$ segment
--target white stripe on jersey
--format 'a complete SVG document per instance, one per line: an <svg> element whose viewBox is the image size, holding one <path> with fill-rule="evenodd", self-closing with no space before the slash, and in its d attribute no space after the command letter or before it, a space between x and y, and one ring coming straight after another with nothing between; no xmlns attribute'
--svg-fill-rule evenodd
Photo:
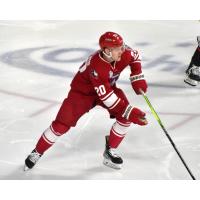
<svg viewBox="0 0 200 200"><path fill-rule="evenodd" d="M111 109L113 109L115 106L116 108L116 106L121 100L119 97L118 100L114 103L112 107L108 108Z"/></svg>
<svg viewBox="0 0 200 200"><path fill-rule="evenodd" d="M114 93L114 91L111 91L110 93L103 98L101 98L102 101L106 100L109 96L112 96L110 95Z"/></svg>
<svg viewBox="0 0 200 200"><path fill-rule="evenodd" d="M138 53L135 59L136 60L140 60L140 58L141 58L139 54Z"/></svg>
<svg viewBox="0 0 200 200"><path fill-rule="evenodd" d="M108 107L112 107L118 99L117 95L114 93L113 92L111 96L110 96L105 100L102 102Z"/></svg>
<svg viewBox="0 0 200 200"><path fill-rule="evenodd" d="M131 56L135 59L133 60L141 60L141 57L138 51L134 50L132 50L131 52Z"/></svg>
<svg viewBox="0 0 200 200"><path fill-rule="evenodd" d="M136 63L141 63L141 60L137 60L132 62L129 64Z"/></svg>

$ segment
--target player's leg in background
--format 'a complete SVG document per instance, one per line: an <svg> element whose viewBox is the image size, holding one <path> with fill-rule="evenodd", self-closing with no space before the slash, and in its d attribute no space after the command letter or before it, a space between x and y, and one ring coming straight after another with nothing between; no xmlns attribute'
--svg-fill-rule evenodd
<svg viewBox="0 0 200 200"><path fill-rule="evenodd" d="M186 71L186 77L184 81L186 83L192 86L197 86L200 82L200 36L197 37L198 46L195 51L193 56L192 57L191 61Z"/></svg>
<svg viewBox="0 0 200 200"><path fill-rule="evenodd" d="M44 152L48 150L56 141L60 136L68 132L71 127L75 127L77 122L81 116L82 116L87 112L94 107L95 103L95 98L91 96L85 96L81 94L76 92L70 91L68 96L63 102L57 115L55 120L52 123L49 128L47 128L41 136L37 143L35 148L25 161L25 167L32 168L36 163Z"/></svg>

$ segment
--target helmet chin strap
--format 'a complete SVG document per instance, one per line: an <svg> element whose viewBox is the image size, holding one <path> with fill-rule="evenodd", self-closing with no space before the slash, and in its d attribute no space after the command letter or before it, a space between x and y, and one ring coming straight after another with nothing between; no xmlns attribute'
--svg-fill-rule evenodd
<svg viewBox="0 0 200 200"><path fill-rule="evenodd" d="M112 57L112 52L110 50L108 55L105 51L102 51L105 56L109 59L112 59L113 62L114 60Z"/></svg>

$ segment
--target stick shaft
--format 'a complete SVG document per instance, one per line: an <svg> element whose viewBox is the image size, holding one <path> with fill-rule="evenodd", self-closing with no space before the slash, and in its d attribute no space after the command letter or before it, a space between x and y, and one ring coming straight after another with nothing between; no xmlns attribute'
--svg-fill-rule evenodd
<svg viewBox="0 0 200 200"><path fill-rule="evenodd" d="M161 119L160 118L150 102L148 98L142 90L141 92L145 100L150 108L151 111L153 115L156 119L160 125L168 139L176 152L181 160L183 164L187 170L193 180L196 180L194 176L184 160L177 148L170 136L162 123Z"/></svg>

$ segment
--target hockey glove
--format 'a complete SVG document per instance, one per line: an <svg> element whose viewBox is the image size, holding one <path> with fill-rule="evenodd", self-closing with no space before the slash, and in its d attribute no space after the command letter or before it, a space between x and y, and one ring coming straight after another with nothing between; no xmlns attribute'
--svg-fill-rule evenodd
<svg viewBox="0 0 200 200"><path fill-rule="evenodd" d="M129 104L126 108L126 109L122 116L123 117L133 123L136 124L143 126L148 124L148 122L145 117L146 114L139 109L137 108L135 108L130 105Z"/></svg>
<svg viewBox="0 0 200 200"><path fill-rule="evenodd" d="M139 95L141 94L140 89L142 89L142 92L143 90L145 94L147 90L147 86L148 87L146 82L144 78L144 76L142 73L137 75L132 75L131 74L130 79L132 86L132 87L136 94Z"/></svg>

